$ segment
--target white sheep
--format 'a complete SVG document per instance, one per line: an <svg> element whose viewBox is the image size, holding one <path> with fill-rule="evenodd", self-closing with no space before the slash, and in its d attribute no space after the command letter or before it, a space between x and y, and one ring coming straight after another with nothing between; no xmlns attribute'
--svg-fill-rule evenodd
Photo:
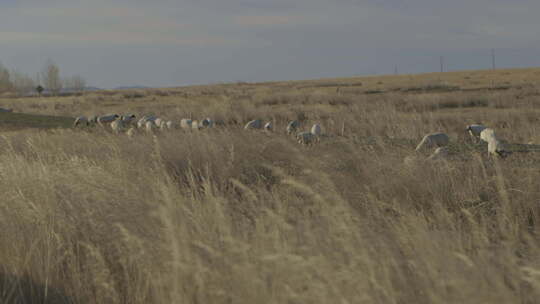
<svg viewBox="0 0 540 304"><path fill-rule="evenodd" d="M296 136L298 143L305 145L309 145L316 141L316 136L310 132L300 132L302 133L298 133Z"/></svg>
<svg viewBox="0 0 540 304"><path fill-rule="evenodd" d="M136 133L136 128L132 127L130 127L126 133L129 138L132 138Z"/></svg>
<svg viewBox="0 0 540 304"><path fill-rule="evenodd" d="M498 156L502 158L505 158L511 154L513 153L507 148L506 144L505 144L501 142L497 139L493 139L488 142L488 155Z"/></svg>
<svg viewBox="0 0 540 304"><path fill-rule="evenodd" d="M264 126L264 130L268 132L272 132L273 130L273 123L271 122L267 122Z"/></svg>
<svg viewBox="0 0 540 304"><path fill-rule="evenodd" d="M249 129L260 129L264 126L262 126L262 121L259 119L250 121L245 125L244 129L248 130Z"/></svg>
<svg viewBox="0 0 540 304"><path fill-rule="evenodd" d="M165 122L164 119L160 118L156 118L154 121L155 124L159 129L164 122Z"/></svg>
<svg viewBox="0 0 540 304"><path fill-rule="evenodd" d="M121 115L121 119L124 125L129 125L135 120L136 116L137 115L131 114Z"/></svg>
<svg viewBox="0 0 540 304"><path fill-rule="evenodd" d="M160 129L160 130L164 131L162 130L166 130L168 129L167 125L167 121L166 120L162 120L160 123L160 125L158 126Z"/></svg>
<svg viewBox="0 0 540 304"><path fill-rule="evenodd" d="M141 129L142 128L145 126L146 121L145 117L140 118L137 122L137 128Z"/></svg>
<svg viewBox="0 0 540 304"><path fill-rule="evenodd" d="M181 119L180 123L180 127L183 129L191 129L192 127L192 122L194 122L190 119L183 118L185 119Z"/></svg>
<svg viewBox="0 0 540 304"><path fill-rule="evenodd" d="M202 124L197 120L193 120L191 123L191 129L194 130L200 130L202 128Z"/></svg>
<svg viewBox="0 0 540 304"><path fill-rule="evenodd" d="M295 133L300 126L300 123L298 121L294 120L288 123L286 130L288 135Z"/></svg>
<svg viewBox="0 0 540 304"><path fill-rule="evenodd" d="M489 143L492 140L496 139L496 138L494 130L490 128L485 128L487 129L482 130L480 134L480 139L484 141Z"/></svg>
<svg viewBox="0 0 540 304"><path fill-rule="evenodd" d="M487 128L487 127L484 126L479 124L470 124L472 125L468 125L466 129L474 141L478 141L480 138L481 132Z"/></svg>
<svg viewBox="0 0 540 304"><path fill-rule="evenodd" d="M102 127L103 126L108 123L110 123L114 121L118 118L121 117L117 114L107 114L109 115L99 116L97 119L98 125L99 123Z"/></svg>
<svg viewBox="0 0 540 304"><path fill-rule="evenodd" d="M146 122L150 121L154 122L157 118L158 117L152 116L144 115L137 123L137 127L140 128L144 128L146 126Z"/></svg>
<svg viewBox="0 0 540 304"><path fill-rule="evenodd" d="M449 137L447 134L443 133L432 133L423 137L422 141L419 143L415 150L415 151L419 151L425 148L436 147L434 146L440 147L448 145L449 141Z"/></svg>
<svg viewBox="0 0 540 304"><path fill-rule="evenodd" d="M156 127L155 123L153 123L155 122L154 121L150 121L150 120L145 122L145 128L146 132L150 133L154 133L153 132Z"/></svg>
<svg viewBox="0 0 540 304"><path fill-rule="evenodd" d="M311 133L316 136L320 136L322 134L322 130L320 125L318 124L314 124L311 129Z"/></svg>
<svg viewBox="0 0 540 304"><path fill-rule="evenodd" d="M487 128L480 132L480 139L488 143L488 156L499 156L503 158L509 156L512 152L508 149L507 145L501 142L496 136L494 130L490 128Z"/></svg>
<svg viewBox="0 0 540 304"><path fill-rule="evenodd" d="M87 117L83 116L78 116L80 117L76 117L74 122L73 126L76 127L83 124L87 126L89 125L89 121Z"/></svg>
<svg viewBox="0 0 540 304"><path fill-rule="evenodd" d="M121 117L119 117L114 121L110 123L111 128L114 133L118 133L124 130L125 126L124 122Z"/></svg>
<svg viewBox="0 0 540 304"><path fill-rule="evenodd" d="M166 122L165 125L169 130L176 129L176 125L172 120L171 122L170 120Z"/></svg>
<svg viewBox="0 0 540 304"><path fill-rule="evenodd" d="M89 116L87 120L87 121L89 125L92 124L96 124L97 122L97 120L98 116L94 115L90 116Z"/></svg>

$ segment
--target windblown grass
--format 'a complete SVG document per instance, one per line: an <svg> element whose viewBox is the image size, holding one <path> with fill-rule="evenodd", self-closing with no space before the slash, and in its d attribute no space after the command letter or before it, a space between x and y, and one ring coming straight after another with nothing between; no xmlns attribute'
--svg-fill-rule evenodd
<svg viewBox="0 0 540 304"><path fill-rule="evenodd" d="M131 139L95 130L30 130L4 134L0 141L0 262L0 300L6 303L466 303L536 303L540 297L540 204L540 154L519 152L504 161L486 159L485 147L471 144L463 131L467 123L480 121L497 129L499 135L511 142L538 141L535 107L539 97L516 98L535 89L513 89L502 92L469 92L362 95L315 89L303 92L272 85L240 85L182 89L186 95L169 91L169 95L150 93L132 100L123 96L100 108L82 101L79 110L70 99L50 100L49 114L74 115L87 111L152 112L170 117L216 117L227 125L202 132L173 132L154 135L139 134ZM404 162L421 136L430 131L446 131L452 138L451 160L444 162ZM281 131L288 119L300 118L306 126L321 121L327 135L318 146L307 148L298 145ZM258 117L275 120L279 130L274 135L241 130L245 121ZM479 97L487 105L446 107L446 102L468 105ZM19 110L29 109L35 100L18 103Z"/></svg>

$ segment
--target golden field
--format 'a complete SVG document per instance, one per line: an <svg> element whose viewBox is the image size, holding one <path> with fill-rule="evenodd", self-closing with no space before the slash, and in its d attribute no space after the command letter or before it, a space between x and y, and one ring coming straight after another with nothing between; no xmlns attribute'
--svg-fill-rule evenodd
<svg viewBox="0 0 540 304"><path fill-rule="evenodd" d="M0 194L0 303L539 303L540 291L540 153L515 153L505 160L487 158L486 146L470 142L465 125L479 122L491 127L508 142L540 144L540 69L513 70L473 71L263 83L241 83L145 90L89 92L79 96L29 98L0 97L0 107L12 107L15 113L0 113ZM219 123L215 128L192 132L178 130L130 138L95 128L71 129L72 116L108 113L153 114L171 119L211 117ZM449 161L404 163L425 133L444 131L451 137ZM303 147L284 132L287 121L293 119L301 120L304 130L316 122L322 125L325 136L313 147ZM275 123L275 133L242 130L247 121L258 118Z"/></svg>

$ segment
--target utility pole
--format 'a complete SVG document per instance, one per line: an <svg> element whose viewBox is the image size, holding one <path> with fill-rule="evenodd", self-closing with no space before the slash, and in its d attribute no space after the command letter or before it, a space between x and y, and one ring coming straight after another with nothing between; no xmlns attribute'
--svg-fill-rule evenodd
<svg viewBox="0 0 540 304"><path fill-rule="evenodd" d="M491 51L492 63L492 69L494 70L496 69L495 56L495 51L492 47Z"/></svg>
<svg viewBox="0 0 540 304"><path fill-rule="evenodd" d="M444 57L442 56L440 56L440 72L443 73L444 71Z"/></svg>

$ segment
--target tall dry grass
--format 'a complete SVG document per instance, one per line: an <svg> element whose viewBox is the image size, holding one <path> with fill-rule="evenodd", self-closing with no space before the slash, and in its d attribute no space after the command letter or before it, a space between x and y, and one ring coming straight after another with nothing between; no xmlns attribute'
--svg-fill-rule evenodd
<svg viewBox="0 0 540 304"><path fill-rule="evenodd" d="M217 117L227 125L197 133L176 131L152 136L140 134L132 139L94 130L20 131L0 137L0 301L7 303L494 303L537 303L540 298L540 204L540 154L517 154L502 162L486 159L484 148L469 143L464 132L465 124L479 120L496 128L501 136L513 142L538 141L534 107L539 101L533 91L514 89L502 92L399 93L371 94L346 93L328 89L300 92L293 88L239 84L235 87L193 88L182 94L147 92L143 102L122 97L109 106L85 105L89 111L138 110L177 117L188 115ZM241 130L242 122L257 117L274 120L281 129L288 118L301 118L306 126L315 121L321 121L328 135L317 146L304 149L280 131L271 135ZM452 157L447 163L403 162L423 134L441 129L452 135ZM70 115L81 110L67 105ZM21 110L35 101L22 101ZM518 94L530 94L523 103ZM53 100L52 105L70 101Z"/></svg>

